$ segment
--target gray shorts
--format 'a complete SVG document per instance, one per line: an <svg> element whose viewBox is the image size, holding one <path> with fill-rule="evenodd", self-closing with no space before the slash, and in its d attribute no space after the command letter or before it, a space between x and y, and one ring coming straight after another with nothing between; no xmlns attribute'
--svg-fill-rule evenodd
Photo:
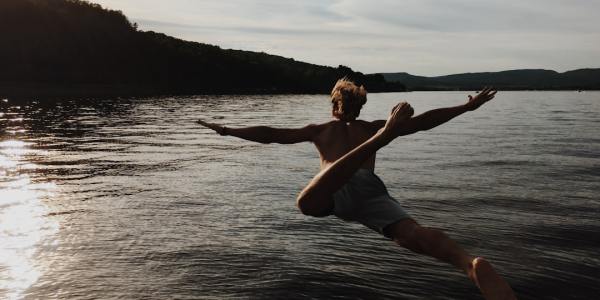
<svg viewBox="0 0 600 300"><path fill-rule="evenodd" d="M399 221L410 217L403 209L398 201L389 195L385 186L381 180L373 171L365 169L359 169L345 185L333 195L334 201L334 205L333 214L343 220L357 222L362 224L391 239L392 237L386 234L384 230L387 226Z"/></svg>

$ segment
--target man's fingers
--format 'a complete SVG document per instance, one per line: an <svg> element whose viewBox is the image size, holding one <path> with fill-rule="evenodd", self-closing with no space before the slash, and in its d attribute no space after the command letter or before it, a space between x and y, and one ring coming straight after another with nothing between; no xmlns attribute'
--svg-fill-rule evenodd
<svg viewBox="0 0 600 300"><path fill-rule="evenodd" d="M214 124L206 122L202 120L198 120L197 123L199 123L201 125L213 130L217 130L215 128L219 127Z"/></svg>
<svg viewBox="0 0 600 300"><path fill-rule="evenodd" d="M486 87L484 87L482 91L479 93L482 95L487 95L485 94L489 93L490 89L487 85Z"/></svg>
<svg viewBox="0 0 600 300"><path fill-rule="evenodd" d="M486 94L482 94L482 100L483 102L487 102L493 99L495 96L497 92L497 90L492 89L494 88L489 88Z"/></svg>
<svg viewBox="0 0 600 300"><path fill-rule="evenodd" d="M497 90L490 86L487 86L477 93L476 97L478 97L486 99L486 101L492 99L489 97L493 97L496 94ZM473 97L469 97L469 100L472 100Z"/></svg>
<svg viewBox="0 0 600 300"><path fill-rule="evenodd" d="M470 95L468 95L468 101L470 105L471 110L477 109L478 107L494 98L497 92L495 88L490 86L486 86L474 96Z"/></svg>

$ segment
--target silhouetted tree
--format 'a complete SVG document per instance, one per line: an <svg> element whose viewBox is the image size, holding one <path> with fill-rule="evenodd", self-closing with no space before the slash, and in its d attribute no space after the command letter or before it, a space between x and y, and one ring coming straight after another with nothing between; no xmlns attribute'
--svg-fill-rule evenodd
<svg viewBox="0 0 600 300"><path fill-rule="evenodd" d="M145 87L163 93L308 93L329 92L337 78L348 76L365 85L369 91L392 90L404 90L404 86L398 83L390 84L381 76L364 75L344 66L336 68L311 64L269 54L237 50L227 50L211 45L180 40L163 34L150 31L138 31L136 23L132 23L119 11L104 9L100 5L78 0L0 0L0 64L2 68L0 83L39 83L55 85L121 85Z"/></svg>

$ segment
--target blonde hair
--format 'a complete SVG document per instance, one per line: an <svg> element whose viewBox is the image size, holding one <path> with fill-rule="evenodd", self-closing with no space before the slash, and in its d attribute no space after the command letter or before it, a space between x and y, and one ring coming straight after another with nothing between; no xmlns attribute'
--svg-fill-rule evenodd
<svg viewBox="0 0 600 300"><path fill-rule="evenodd" d="M351 121L356 119L359 115L363 105L366 103L367 99L366 97L367 93L366 89L361 85L360 87L346 77L338 80L335 85L331 93L332 111L332 115L338 119L344 121Z"/></svg>

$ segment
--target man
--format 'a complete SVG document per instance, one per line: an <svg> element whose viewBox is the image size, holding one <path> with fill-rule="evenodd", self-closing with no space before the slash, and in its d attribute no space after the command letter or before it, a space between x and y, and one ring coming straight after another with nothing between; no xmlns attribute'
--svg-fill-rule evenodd
<svg viewBox="0 0 600 300"><path fill-rule="evenodd" d="M383 183L374 173L375 155L377 151L398 137L430 129L447 122L457 116L476 109L486 102L494 98L496 91L487 87L474 97L470 96L466 104L453 107L435 109L414 117L412 108L407 102L401 102L394 107L388 119L369 122L356 119L366 101L366 90L345 79L341 79L335 85L331 94L333 120L319 125L309 125L302 128L288 129L259 126L240 128L231 128L199 120L198 123L211 129L222 135L229 135L256 142L289 144L304 142L313 142L319 152L321 161L321 170L297 197L297 205L303 214L318 217L322 217L334 214L343 220L359 222L393 240L399 245L415 252L425 254L451 264L463 271L479 288L486 299L516 299L508 283L498 275L487 261L480 257L474 258L441 231L421 226L407 214L396 200L389 195Z"/></svg>

